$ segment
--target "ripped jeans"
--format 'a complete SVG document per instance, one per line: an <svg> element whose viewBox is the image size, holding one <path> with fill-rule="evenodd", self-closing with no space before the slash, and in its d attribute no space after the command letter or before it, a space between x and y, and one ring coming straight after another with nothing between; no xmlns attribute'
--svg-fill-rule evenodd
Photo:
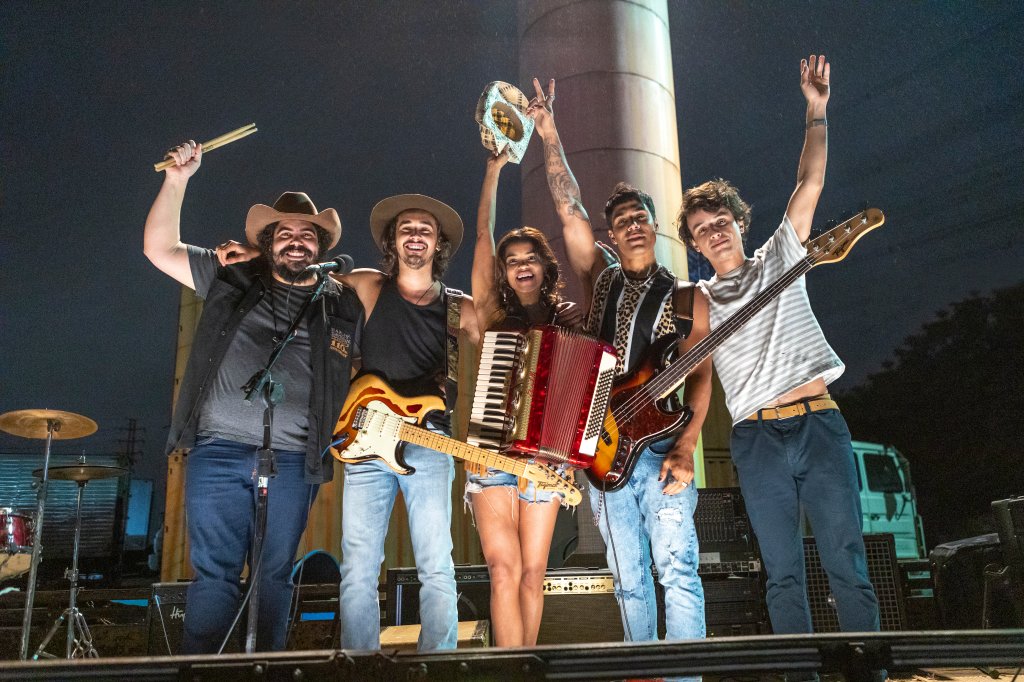
<svg viewBox="0 0 1024 682"><path fill-rule="evenodd" d="M606 557L613 576L627 641L658 640L657 602L651 567L652 558L665 594L666 640L705 638L704 597L702 584L697 572L699 556L697 538L693 518L698 496L694 484L673 496L662 495L664 483L657 481L664 458L649 448L640 455L631 478L619 491L603 493L591 483L590 497L598 527L606 545Z"/></svg>

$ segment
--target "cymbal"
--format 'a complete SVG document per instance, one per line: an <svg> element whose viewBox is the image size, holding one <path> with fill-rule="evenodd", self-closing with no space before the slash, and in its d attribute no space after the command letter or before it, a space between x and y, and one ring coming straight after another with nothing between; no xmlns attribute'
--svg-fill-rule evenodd
<svg viewBox="0 0 1024 682"><path fill-rule="evenodd" d="M78 482L116 477L127 473L126 469L118 467L98 465L68 465L49 468L49 479L54 480L69 480ZM43 468L33 470L33 477L42 478Z"/></svg>
<svg viewBox="0 0 1024 682"><path fill-rule="evenodd" d="M79 438L95 433L98 428L97 423L88 417L65 411L42 409L26 409L10 412L0 415L0 429L17 436L34 439L47 439L49 421L55 422L53 434L53 440L63 440Z"/></svg>

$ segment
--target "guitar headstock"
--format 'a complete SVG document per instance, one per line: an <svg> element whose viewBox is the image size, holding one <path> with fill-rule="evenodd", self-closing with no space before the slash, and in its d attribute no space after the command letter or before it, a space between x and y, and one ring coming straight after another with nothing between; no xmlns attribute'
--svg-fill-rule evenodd
<svg viewBox="0 0 1024 682"><path fill-rule="evenodd" d="M562 476L552 467L540 464L532 463L526 465L525 475L533 481L538 489L560 494L567 505L575 507L582 501L582 495L580 491L571 480Z"/></svg>
<svg viewBox="0 0 1024 682"><path fill-rule="evenodd" d="M815 266L824 263L835 263L844 259L857 241L868 232L884 224L884 215L880 209L870 208L859 213L814 239L810 240L806 245L808 256Z"/></svg>

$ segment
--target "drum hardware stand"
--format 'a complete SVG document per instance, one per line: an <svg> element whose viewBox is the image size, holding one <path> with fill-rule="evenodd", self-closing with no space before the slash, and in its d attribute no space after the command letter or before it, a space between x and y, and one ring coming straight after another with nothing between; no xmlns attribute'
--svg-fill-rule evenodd
<svg viewBox="0 0 1024 682"><path fill-rule="evenodd" d="M258 452L257 465L257 490L255 526L250 556L249 588L235 621L239 618L248 600L248 615L245 653L255 653L260 595L260 573L269 499L269 479L277 475L276 460L271 446L274 406L280 402L284 394L284 384L272 381L271 370L289 342L295 338L298 328L310 305L320 297L328 279L326 274L318 271L316 287L299 309L288 330L276 344L269 357L266 366L258 371L242 388L245 393L245 402L250 405L258 393L265 402L263 446ZM234 627L234 622L221 646L222 652Z"/></svg>
<svg viewBox="0 0 1024 682"><path fill-rule="evenodd" d="M87 479L76 481L78 487L76 513L76 520L71 569L65 571L65 576L70 582L69 606L60 615L54 623L33 656L33 660L37 660L41 657L57 658L43 651L63 623L67 621L66 655L67 659L78 658L98 658L99 654L93 645L92 636L84 616L77 606L78 580L78 560L80 543L82 498Z"/></svg>
<svg viewBox="0 0 1024 682"><path fill-rule="evenodd" d="M20 658L23 661L27 659L33 608L36 591L38 567L41 557L41 542L43 522L48 486L51 449L54 434L60 431L62 422L58 419L46 419L47 431L42 475L37 494L37 506L33 532L33 544L31 564L27 587L21 637Z"/></svg>

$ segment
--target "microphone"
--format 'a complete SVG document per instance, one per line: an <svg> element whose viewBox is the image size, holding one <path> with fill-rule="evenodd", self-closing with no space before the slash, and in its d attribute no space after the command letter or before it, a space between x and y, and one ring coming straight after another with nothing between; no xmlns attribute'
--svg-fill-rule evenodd
<svg viewBox="0 0 1024 682"><path fill-rule="evenodd" d="M310 265L305 268L304 272L308 273L325 274L332 272L337 272L340 274L347 274L354 268L354 260L349 254L342 254L329 261L322 263Z"/></svg>

